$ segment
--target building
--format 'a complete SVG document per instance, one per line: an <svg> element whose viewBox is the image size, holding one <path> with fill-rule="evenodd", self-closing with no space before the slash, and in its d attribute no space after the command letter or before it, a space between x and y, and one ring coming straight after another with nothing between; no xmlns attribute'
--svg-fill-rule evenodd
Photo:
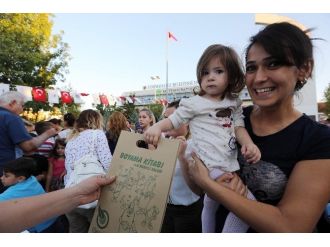
<svg viewBox="0 0 330 247"><path fill-rule="evenodd" d="M150 104L166 100L166 84L152 84L154 85L143 86L142 90L123 92L122 96L127 97L134 95L136 99L139 104L144 105ZM184 81L182 82L168 83L167 97L167 101L170 102L183 98L192 96L199 91L199 84L195 81ZM245 104L251 104L251 100L248 92L245 87L242 91L240 96L244 103Z"/></svg>

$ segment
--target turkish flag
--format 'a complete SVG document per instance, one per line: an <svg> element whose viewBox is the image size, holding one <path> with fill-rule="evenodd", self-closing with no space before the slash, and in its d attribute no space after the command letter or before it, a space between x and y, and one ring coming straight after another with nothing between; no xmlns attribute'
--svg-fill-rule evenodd
<svg viewBox="0 0 330 247"><path fill-rule="evenodd" d="M47 97L45 89L40 87L33 87L32 92L34 102L35 101L42 102L46 102L46 99Z"/></svg>
<svg viewBox="0 0 330 247"><path fill-rule="evenodd" d="M69 92L65 91L61 91L61 99L62 103L64 103L68 104L72 103L73 99L72 101L72 97L71 97Z"/></svg>
<svg viewBox="0 0 330 247"><path fill-rule="evenodd" d="M106 107L107 105L108 107L109 103L108 99L106 95L99 95L100 100L101 104L105 105Z"/></svg>

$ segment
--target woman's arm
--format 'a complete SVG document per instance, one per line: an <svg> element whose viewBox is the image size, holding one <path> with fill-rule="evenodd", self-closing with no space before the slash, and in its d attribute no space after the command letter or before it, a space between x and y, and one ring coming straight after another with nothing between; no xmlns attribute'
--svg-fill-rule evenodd
<svg viewBox="0 0 330 247"><path fill-rule="evenodd" d="M110 184L115 180L115 177L98 176L94 176L83 181L76 186L36 196L0 202L0 232L19 232L36 225L50 218L66 213L80 205L88 203L99 199L101 187L105 185Z"/></svg>
<svg viewBox="0 0 330 247"><path fill-rule="evenodd" d="M260 232L312 232L325 207L330 197L330 160L314 160L302 161L297 164L292 172L282 199L277 206L270 205L256 201L250 200L237 194L233 191L221 185L209 178L207 169L198 158L194 155L195 165L191 165L189 171L194 180L208 195L222 204L253 228Z"/></svg>

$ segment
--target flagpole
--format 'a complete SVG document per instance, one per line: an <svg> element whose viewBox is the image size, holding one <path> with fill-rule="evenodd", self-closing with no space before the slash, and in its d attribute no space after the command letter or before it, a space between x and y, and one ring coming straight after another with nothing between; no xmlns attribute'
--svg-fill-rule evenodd
<svg viewBox="0 0 330 247"><path fill-rule="evenodd" d="M168 102L168 48L169 32L167 32L166 35L166 99Z"/></svg>

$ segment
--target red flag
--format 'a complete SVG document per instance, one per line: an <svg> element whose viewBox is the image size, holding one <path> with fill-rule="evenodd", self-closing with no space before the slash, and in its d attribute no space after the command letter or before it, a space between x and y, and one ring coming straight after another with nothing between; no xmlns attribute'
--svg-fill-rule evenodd
<svg viewBox="0 0 330 247"><path fill-rule="evenodd" d="M106 107L107 105L108 107L109 103L108 99L106 95L99 95L100 100L101 104L105 105Z"/></svg>
<svg viewBox="0 0 330 247"><path fill-rule="evenodd" d="M64 103L68 104L72 103L73 99L72 101L72 97L71 97L69 92L65 91L61 91L61 99L62 103Z"/></svg>
<svg viewBox="0 0 330 247"><path fill-rule="evenodd" d="M171 39L172 37L173 40L177 41L176 37L170 32L168 32L168 38Z"/></svg>
<svg viewBox="0 0 330 247"><path fill-rule="evenodd" d="M34 101L45 102L46 102L46 95L47 97L45 89L40 87L33 87L32 92L33 97Z"/></svg>

